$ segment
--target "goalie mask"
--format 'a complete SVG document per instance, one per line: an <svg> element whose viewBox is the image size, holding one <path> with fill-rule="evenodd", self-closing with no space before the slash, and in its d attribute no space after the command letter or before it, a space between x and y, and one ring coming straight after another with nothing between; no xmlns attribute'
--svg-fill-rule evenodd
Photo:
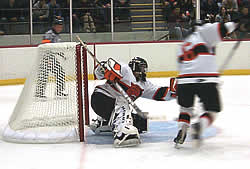
<svg viewBox="0 0 250 169"><path fill-rule="evenodd" d="M146 74L148 66L147 62L145 62L147 61L139 57L137 57L133 58L129 63L129 66L131 69L133 73L136 78L137 81L146 81Z"/></svg>

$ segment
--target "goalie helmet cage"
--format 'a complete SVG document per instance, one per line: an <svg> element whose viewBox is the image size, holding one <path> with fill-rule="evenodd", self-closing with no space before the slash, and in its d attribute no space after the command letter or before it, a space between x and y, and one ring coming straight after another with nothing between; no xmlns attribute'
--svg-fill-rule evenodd
<svg viewBox="0 0 250 169"><path fill-rule="evenodd" d="M24 87L8 123L3 132L3 140L10 142L23 143L58 143L80 141L84 141L84 122L87 126L89 123L89 108L88 85L87 58L86 50L79 44L75 42L67 42L63 43L56 43L42 44L38 46L38 56L35 60L30 74L25 83Z"/></svg>

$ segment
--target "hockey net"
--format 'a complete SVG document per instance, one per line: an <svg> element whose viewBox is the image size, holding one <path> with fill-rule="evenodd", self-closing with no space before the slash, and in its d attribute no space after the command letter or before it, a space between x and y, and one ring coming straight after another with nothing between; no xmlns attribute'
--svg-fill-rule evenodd
<svg viewBox="0 0 250 169"><path fill-rule="evenodd" d="M27 79L21 94L15 107L14 111L9 120L8 124L3 133L3 139L10 142L31 143L57 143L79 141L84 141L84 123L88 125L88 84L87 61L87 55L79 44L74 42L67 42L63 43L55 43L43 44L38 46L38 56L34 56L36 59L31 74Z"/></svg>

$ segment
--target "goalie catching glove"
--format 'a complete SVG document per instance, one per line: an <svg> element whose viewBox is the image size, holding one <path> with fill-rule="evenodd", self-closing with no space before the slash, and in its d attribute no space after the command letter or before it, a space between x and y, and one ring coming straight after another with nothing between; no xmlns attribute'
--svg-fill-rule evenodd
<svg viewBox="0 0 250 169"><path fill-rule="evenodd" d="M111 58L109 58L106 63L106 69L104 73L104 75L105 79L106 79L113 82L121 79L122 78L121 71L121 65L113 59Z"/></svg>
<svg viewBox="0 0 250 169"><path fill-rule="evenodd" d="M122 78L121 71L121 65L113 59L111 58L110 58L106 61L102 61L96 66L94 70L94 74L97 79L101 80L105 79L113 82L121 79Z"/></svg>

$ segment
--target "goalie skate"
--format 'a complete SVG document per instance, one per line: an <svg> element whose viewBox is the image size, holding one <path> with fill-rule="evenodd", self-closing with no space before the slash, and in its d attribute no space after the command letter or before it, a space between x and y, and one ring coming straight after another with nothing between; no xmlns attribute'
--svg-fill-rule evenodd
<svg viewBox="0 0 250 169"><path fill-rule="evenodd" d="M125 147L131 147L139 145L141 143L139 133L136 127L135 127L131 125L126 125L118 132L114 132L114 147L118 148Z"/></svg>
<svg viewBox="0 0 250 169"><path fill-rule="evenodd" d="M112 128L111 127L106 120L98 116L97 119L93 119L92 121L94 122L89 126L92 131L96 134L111 132L112 132Z"/></svg>

